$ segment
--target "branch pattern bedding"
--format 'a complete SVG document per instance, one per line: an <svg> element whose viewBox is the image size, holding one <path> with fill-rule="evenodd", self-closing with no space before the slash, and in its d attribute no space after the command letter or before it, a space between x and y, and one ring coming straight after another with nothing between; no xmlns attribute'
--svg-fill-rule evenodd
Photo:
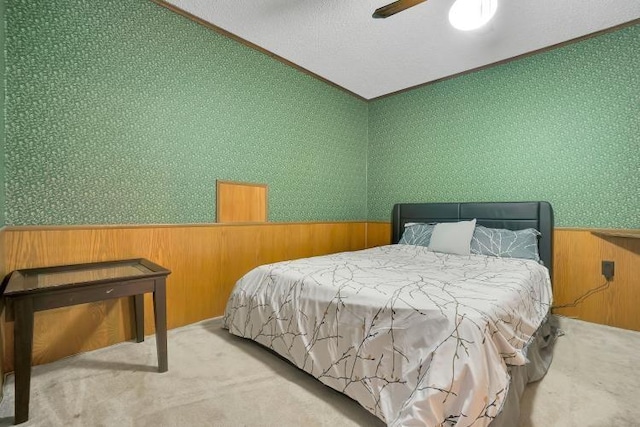
<svg viewBox="0 0 640 427"><path fill-rule="evenodd" d="M551 302L551 286L547 269L534 260L471 255L464 256L431 252L425 247L409 245L390 245L376 248L264 265L253 270L238 281L227 304L224 322L230 333L253 340L273 350L329 386L351 397L390 426L487 426L501 410L509 385L507 365L525 365L523 349L547 316Z"/></svg>

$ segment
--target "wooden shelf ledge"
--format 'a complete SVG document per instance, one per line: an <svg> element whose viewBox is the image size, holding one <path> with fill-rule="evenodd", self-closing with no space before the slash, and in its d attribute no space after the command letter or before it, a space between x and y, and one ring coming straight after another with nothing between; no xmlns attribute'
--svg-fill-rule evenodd
<svg viewBox="0 0 640 427"><path fill-rule="evenodd" d="M640 239L640 229L607 229L605 230L593 230L592 233L593 234L600 237L614 237L623 238Z"/></svg>

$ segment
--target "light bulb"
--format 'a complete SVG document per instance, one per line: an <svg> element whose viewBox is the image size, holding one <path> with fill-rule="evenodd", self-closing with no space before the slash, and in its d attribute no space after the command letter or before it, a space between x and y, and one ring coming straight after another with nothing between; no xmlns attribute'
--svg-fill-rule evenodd
<svg viewBox="0 0 640 427"><path fill-rule="evenodd" d="M491 20L495 14L497 9L497 0L456 0L450 9L449 14L449 21L454 28L464 31L474 30L481 27Z"/></svg>

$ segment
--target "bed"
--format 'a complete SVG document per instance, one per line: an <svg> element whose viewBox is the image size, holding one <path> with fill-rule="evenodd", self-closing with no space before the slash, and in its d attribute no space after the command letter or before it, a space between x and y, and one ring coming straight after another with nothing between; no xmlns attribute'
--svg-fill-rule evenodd
<svg viewBox="0 0 640 427"><path fill-rule="evenodd" d="M527 383L541 378L548 369L555 330L548 320L552 300L551 291L553 211L547 202L514 202L510 203L441 203L401 204L394 206L392 217L392 245L265 265L254 269L238 281L227 303L223 325L233 334L253 340L272 350L325 384L349 396L390 426L450 426L499 427L517 424L520 396ZM441 253L418 244L398 244L408 227L436 223L456 226L472 222L475 229L508 230L534 229L537 260L477 254ZM438 226L441 239L444 226Z"/></svg>

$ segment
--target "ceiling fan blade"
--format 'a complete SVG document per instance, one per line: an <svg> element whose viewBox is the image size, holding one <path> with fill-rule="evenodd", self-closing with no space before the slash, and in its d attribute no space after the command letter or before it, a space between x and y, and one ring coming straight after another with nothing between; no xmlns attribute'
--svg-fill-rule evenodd
<svg viewBox="0 0 640 427"><path fill-rule="evenodd" d="M427 0L398 0L385 6L379 8L375 10L373 14L373 18L386 18L404 10L426 1Z"/></svg>

